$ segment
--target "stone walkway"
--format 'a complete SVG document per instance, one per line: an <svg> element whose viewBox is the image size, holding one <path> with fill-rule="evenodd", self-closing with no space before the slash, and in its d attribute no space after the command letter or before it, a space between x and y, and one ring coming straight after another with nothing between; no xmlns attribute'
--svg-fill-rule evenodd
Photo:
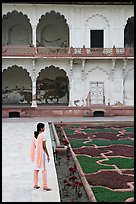
<svg viewBox="0 0 136 204"><path fill-rule="evenodd" d="M134 117L129 116L125 117L117 116L119 117L104 117L98 118L100 117L90 118L58 117L50 118L52 117L38 118L3 118L2 121L2 202L60 202L60 198L58 185L56 172L53 155L51 139L48 124L47 122L74 122L109 121L134 121ZM47 146L51 159L51 160L47 165L47 174L49 187L52 188L52 191L48 192L43 191L41 188L37 190L33 190L33 171L32 164L30 160L30 148L31 138L34 130L36 130L36 126L38 122L42 122L46 124L46 130L45 132L47 136ZM42 176L40 171L39 178L39 183L42 188Z"/></svg>
<svg viewBox="0 0 136 204"><path fill-rule="evenodd" d="M59 190L58 185L56 172L53 155L51 142L50 135L48 127L48 124L43 121L46 125L46 130L45 132L47 136L47 146L51 159L49 163L47 161L47 170L48 186L53 190L49 192L42 190L42 174L43 173L39 172L39 183L41 187L40 189L36 190L33 189L33 169L32 164L30 160L30 147L32 134L36 127L37 123L36 121L32 122L27 121L25 122L23 121L15 122L14 119L10 120L10 118L8 122L2 122L2 202L60 202Z"/></svg>

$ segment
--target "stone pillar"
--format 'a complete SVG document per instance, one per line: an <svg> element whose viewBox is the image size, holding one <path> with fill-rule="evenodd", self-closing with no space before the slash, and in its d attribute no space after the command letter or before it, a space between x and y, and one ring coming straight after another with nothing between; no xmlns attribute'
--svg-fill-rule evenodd
<svg viewBox="0 0 136 204"><path fill-rule="evenodd" d="M124 61L122 73L123 85L123 103L125 106L125 89L124 85L125 81L125 72L127 64L127 60L125 58Z"/></svg>
<svg viewBox="0 0 136 204"><path fill-rule="evenodd" d="M72 106L72 82L73 68L73 59L70 59L70 69L69 82L69 105L67 106Z"/></svg>
<svg viewBox="0 0 136 204"><path fill-rule="evenodd" d="M32 25L32 44L35 48L36 46L36 25Z"/></svg>
<svg viewBox="0 0 136 204"><path fill-rule="evenodd" d="M36 98L36 82L35 69L35 59L33 59L33 70L32 83L32 103L31 107L37 107Z"/></svg>

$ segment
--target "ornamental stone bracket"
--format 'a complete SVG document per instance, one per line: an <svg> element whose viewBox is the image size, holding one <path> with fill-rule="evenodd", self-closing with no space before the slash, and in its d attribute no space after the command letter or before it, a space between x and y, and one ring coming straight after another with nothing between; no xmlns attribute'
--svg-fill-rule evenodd
<svg viewBox="0 0 136 204"><path fill-rule="evenodd" d="M114 73L116 61L116 59L112 59L112 65L111 76L112 82L114 79Z"/></svg>
<svg viewBox="0 0 136 204"><path fill-rule="evenodd" d="M125 72L127 64L127 59L122 60L124 61L122 73L123 77L123 82L125 77Z"/></svg>

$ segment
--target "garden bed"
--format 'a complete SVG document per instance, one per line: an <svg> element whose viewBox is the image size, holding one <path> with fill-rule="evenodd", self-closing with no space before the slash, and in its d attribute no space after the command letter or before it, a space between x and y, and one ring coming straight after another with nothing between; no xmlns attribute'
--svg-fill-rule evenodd
<svg viewBox="0 0 136 204"><path fill-rule="evenodd" d="M134 132L133 125L129 127L125 125L126 126L109 126L104 128L103 126L91 126L91 124L56 124L55 127L59 137L60 143L64 145L65 138L67 138L67 142L69 142L73 152L74 152L87 181L94 195L97 202L110 202L112 197L112 201L117 202L124 202L130 198L133 200L134 194L134 136ZM62 155L58 157L56 167L58 175L61 175L59 179L59 183L61 191L62 202L71 202L71 200L77 202L90 202L89 200L87 201L82 196L83 200L77 201L78 197L76 192L71 190L73 189L70 187L68 188L69 192L67 197L64 192L65 186L65 180L68 175L69 178L69 167L66 163L67 159L66 155ZM86 195L83 191L86 189L82 188L81 196ZM73 166L75 164L71 156L69 162L73 162ZM64 134L60 134L60 129L62 129ZM63 180L62 178L63 173L65 178ZM80 176L77 178L81 181Z"/></svg>
<svg viewBox="0 0 136 204"><path fill-rule="evenodd" d="M56 168L58 180L59 187L60 193L60 198L61 202L89 202L88 196L87 195L83 187L83 185L79 176L73 160L71 156L69 159L68 159L66 155L59 155L57 158Z"/></svg>

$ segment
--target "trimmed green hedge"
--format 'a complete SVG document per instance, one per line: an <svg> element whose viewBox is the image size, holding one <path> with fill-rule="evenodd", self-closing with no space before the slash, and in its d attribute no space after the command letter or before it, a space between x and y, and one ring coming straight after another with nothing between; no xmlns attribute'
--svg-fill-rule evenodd
<svg viewBox="0 0 136 204"><path fill-rule="evenodd" d="M97 201L98 202L125 202L125 200L129 198L134 197L134 192L129 192L113 191L109 189L103 187L95 186L90 188L92 189L92 190L94 194Z"/></svg>

